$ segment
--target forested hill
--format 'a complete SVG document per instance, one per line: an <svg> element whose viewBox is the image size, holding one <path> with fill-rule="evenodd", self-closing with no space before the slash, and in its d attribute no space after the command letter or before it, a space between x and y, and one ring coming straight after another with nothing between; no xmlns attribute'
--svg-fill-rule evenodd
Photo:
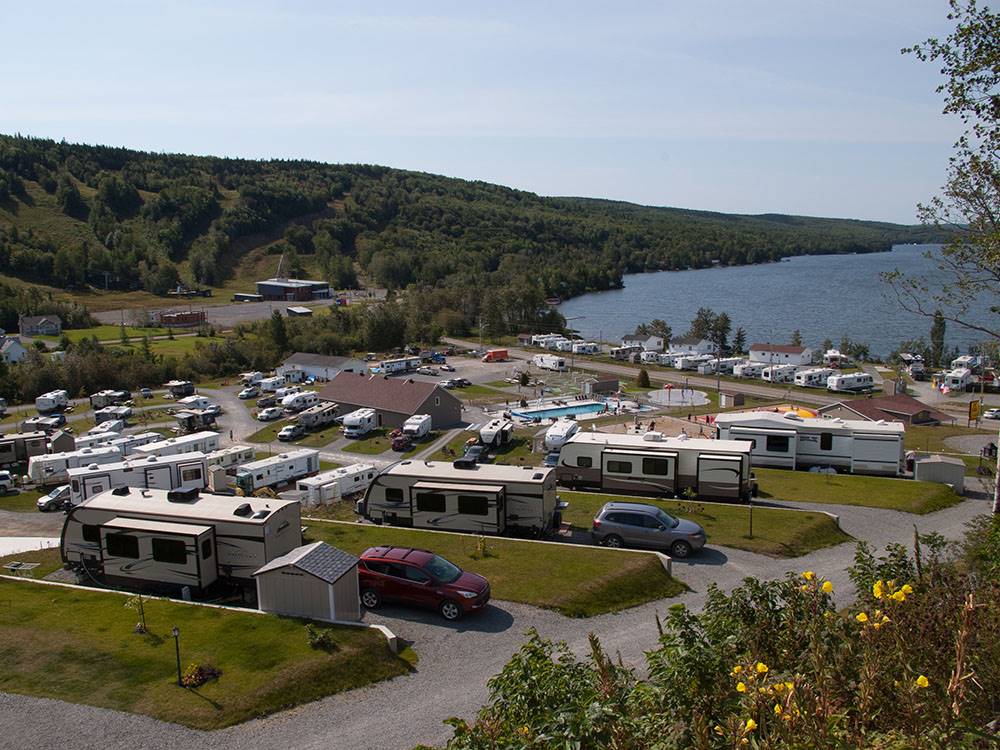
<svg viewBox="0 0 1000 750"><path fill-rule="evenodd" d="M623 273L768 261L791 255L885 250L895 242L936 241L934 233L923 227L775 215L743 216L576 198L548 198L495 185L368 165L346 165L299 161L259 161L149 153L0 134L0 275L66 288L94 286L164 292L179 282L250 289L247 263L272 268L284 252L287 272L323 275L340 288L363 282L397 289L415 285L436 289L434 306L469 317L497 290L516 292L509 318L514 321L541 296L566 296L620 285Z"/></svg>

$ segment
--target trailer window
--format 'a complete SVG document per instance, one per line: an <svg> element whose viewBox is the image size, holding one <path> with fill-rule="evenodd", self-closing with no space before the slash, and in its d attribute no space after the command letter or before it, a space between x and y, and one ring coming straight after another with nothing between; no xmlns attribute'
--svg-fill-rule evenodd
<svg viewBox="0 0 1000 750"><path fill-rule="evenodd" d="M212 553L212 545L210 539L206 539L202 541L201 548L201 556L203 560L211 559Z"/></svg>
<svg viewBox="0 0 1000 750"><path fill-rule="evenodd" d="M183 540L174 539L152 538L152 549L153 559L158 562L177 564L186 564L187 560L187 554L186 545Z"/></svg>
<svg viewBox="0 0 1000 750"><path fill-rule="evenodd" d="M788 436L779 436L769 435L766 439L766 450L769 452L788 452L789 448L789 440Z"/></svg>
<svg viewBox="0 0 1000 750"><path fill-rule="evenodd" d="M833 438L832 433L826 432L820 434L820 449L828 451L828 450L832 450L833 444Z"/></svg>
<svg viewBox="0 0 1000 750"><path fill-rule="evenodd" d="M419 493L416 498L417 510L421 512L426 512L443 513L446 509L446 500L444 495L439 493Z"/></svg>
<svg viewBox="0 0 1000 750"><path fill-rule="evenodd" d="M134 559L138 559L139 555L138 548L138 538L118 533L108 534L105 539L106 547L109 556Z"/></svg>
<svg viewBox="0 0 1000 750"><path fill-rule="evenodd" d="M458 495L458 510L460 514L487 516L489 513L489 502L487 498L482 496L478 496Z"/></svg>
<svg viewBox="0 0 1000 750"><path fill-rule="evenodd" d="M404 498L403 490L400 488L385 488L385 500L388 502L403 502Z"/></svg>
<svg viewBox="0 0 1000 750"><path fill-rule="evenodd" d="M628 474L632 473L632 463L627 461L617 461L609 460L607 463L607 470L609 473Z"/></svg>
<svg viewBox="0 0 1000 750"><path fill-rule="evenodd" d="M96 525L83 524L82 529L82 536L84 541L94 543L100 543L100 527Z"/></svg>
<svg viewBox="0 0 1000 750"><path fill-rule="evenodd" d="M580 468L588 468L592 467L592 458L588 456L579 456L577 459L577 466Z"/></svg>
<svg viewBox="0 0 1000 750"><path fill-rule="evenodd" d="M183 483L199 481L202 479L202 475L200 467L192 467L192 468L181 469L181 479Z"/></svg>
<svg viewBox="0 0 1000 750"><path fill-rule="evenodd" d="M667 459L649 458L644 458L642 465L643 474L650 475L655 475L666 476L669 472L669 463Z"/></svg>

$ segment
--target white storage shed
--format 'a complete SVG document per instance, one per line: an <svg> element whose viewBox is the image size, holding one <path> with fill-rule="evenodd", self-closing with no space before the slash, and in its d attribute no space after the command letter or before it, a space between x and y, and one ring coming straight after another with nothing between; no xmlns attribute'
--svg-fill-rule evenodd
<svg viewBox="0 0 1000 750"><path fill-rule="evenodd" d="M299 547L259 568L253 575L256 581L259 610L282 615L331 622L355 622L361 619L357 570L358 558L321 541Z"/></svg>

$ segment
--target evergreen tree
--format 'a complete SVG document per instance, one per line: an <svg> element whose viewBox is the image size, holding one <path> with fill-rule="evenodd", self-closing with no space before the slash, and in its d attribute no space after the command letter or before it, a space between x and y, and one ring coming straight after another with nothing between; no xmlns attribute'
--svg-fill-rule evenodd
<svg viewBox="0 0 1000 750"><path fill-rule="evenodd" d="M641 368L638 373L637 379L637 383L638 387L643 388L650 388L650 380L648 372L645 368Z"/></svg>
<svg viewBox="0 0 1000 750"><path fill-rule="evenodd" d="M800 330L796 329L797 330L793 331L791 343L794 346L802 346L802 338Z"/></svg>
<svg viewBox="0 0 1000 750"><path fill-rule="evenodd" d="M946 324L942 311L939 309L934 312L932 325L930 331L930 340L931 364L936 367L940 367L944 357Z"/></svg>
<svg viewBox="0 0 1000 750"><path fill-rule="evenodd" d="M287 350L288 342L288 337L284 318L279 310L274 310L269 321L269 334L272 342L277 350L283 353Z"/></svg>
<svg viewBox="0 0 1000 750"><path fill-rule="evenodd" d="M741 354L746 351L747 342L746 339L746 333L743 327L738 327L736 330L734 335L732 349L734 353Z"/></svg>

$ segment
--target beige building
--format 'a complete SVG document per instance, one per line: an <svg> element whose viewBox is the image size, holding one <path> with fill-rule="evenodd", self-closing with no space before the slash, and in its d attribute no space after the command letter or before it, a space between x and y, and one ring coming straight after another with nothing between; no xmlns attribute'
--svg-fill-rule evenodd
<svg viewBox="0 0 1000 750"><path fill-rule="evenodd" d="M322 400L337 403L339 416L363 408L375 409L378 427L393 428L401 427L408 418L417 414L431 414L433 430L454 426L461 422L462 405L460 400L447 390L435 383L404 377L390 377L363 373L341 372L319 391L319 396Z"/></svg>
<svg viewBox="0 0 1000 750"><path fill-rule="evenodd" d="M361 617L357 568L358 558L322 542L315 542L295 549L263 566L254 573L257 588L258 606L260 610L277 614L330 622L359 621Z"/></svg>

